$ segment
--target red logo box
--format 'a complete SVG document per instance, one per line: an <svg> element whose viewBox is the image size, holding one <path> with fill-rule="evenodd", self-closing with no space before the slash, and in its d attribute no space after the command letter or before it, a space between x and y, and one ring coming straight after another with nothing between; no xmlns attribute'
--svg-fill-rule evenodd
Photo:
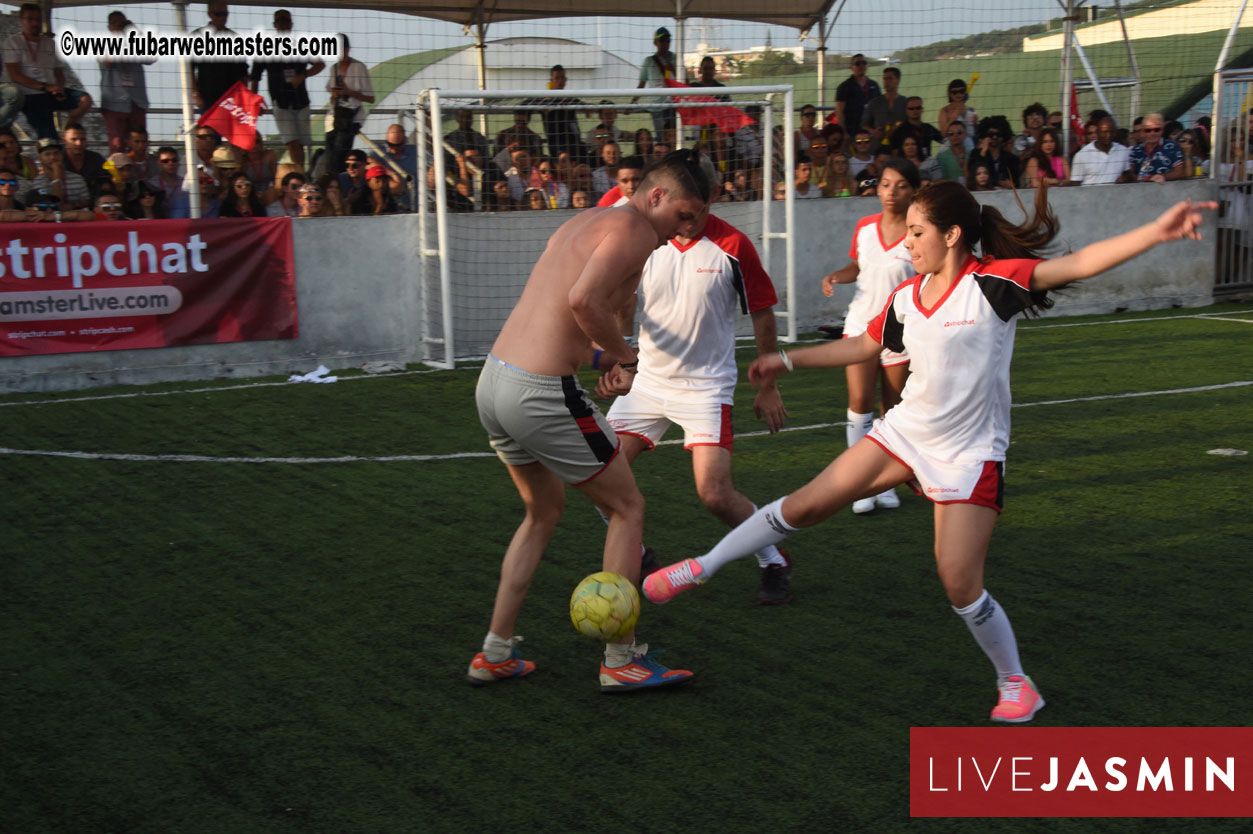
<svg viewBox="0 0 1253 834"><path fill-rule="evenodd" d="M1253 817L1253 728L1169 728L1165 727L1111 728L984 727L980 728L910 728L910 815L916 817Z"/></svg>

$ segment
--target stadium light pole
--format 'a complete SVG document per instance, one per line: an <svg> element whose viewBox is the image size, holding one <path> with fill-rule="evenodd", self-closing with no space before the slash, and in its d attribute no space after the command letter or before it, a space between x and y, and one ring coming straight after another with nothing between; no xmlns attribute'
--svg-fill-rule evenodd
<svg viewBox="0 0 1253 834"><path fill-rule="evenodd" d="M1073 83L1073 64L1071 51L1074 40L1074 25L1077 5L1075 0L1057 0L1065 11L1064 20L1064 37L1062 55L1062 67L1061 96L1063 119L1063 147L1070 148L1071 119L1072 115L1070 90Z"/></svg>
<svg viewBox="0 0 1253 834"><path fill-rule="evenodd" d="M180 83L186 177L185 183L190 201L190 218L195 219L201 218L201 195L200 178L195 174L194 163L195 156L193 115L191 97L191 84L190 65L185 57L179 57L178 62ZM175 10L177 30L181 33L187 33L186 9L188 0L172 0Z"/></svg>
<svg viewBox="0 0 1253 834"><path fill-rule="evenodd" d="M1127 124L1132 124L1140 109L1141 87L1142 82L1133 44L1128 34L1125 17L1120 0L1113 0L1119 19L1128 60L1129 67L1136 82L1132 90L1130 113Z"/></svg>
<svg viewBox="0 0 1253 834"><path fill-rule="evenodd" d="M685 0L675 0L675 28L676 62L675 71L678 76L673 80L686 85L685 48L685 38L686 30L683 6ZM681 114L675 109L675 150L684 146L684 127Z"/></svg>
<svg viewBox="0 0 1253 834"><path fill-rule="evenodd" d="M825 106L825 61L828 37L840 15L847 0L842 0L829 22L824 15L819 21L819 26L817 78L817 105L820 109Z"/></svg>

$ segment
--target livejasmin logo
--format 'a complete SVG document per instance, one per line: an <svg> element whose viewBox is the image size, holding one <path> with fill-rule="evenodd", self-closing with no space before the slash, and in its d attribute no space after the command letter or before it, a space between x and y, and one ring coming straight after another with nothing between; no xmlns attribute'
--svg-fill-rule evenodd
<svg viewBox="0 0 1253 834"><path fill-rule="evenodd" d="M910 728L910 815L920 817L1253 817L1253 728L1071 727L970 727L962 728Z"/></svg>
<svg viewBox="0 0 1253 834"><path fill-rule="evenodd" d="M1108 757L1103 764L1104 773L1112 778L1099 785L1083 755L1076 761L1063 762L1060 757L1049 757L1046 765L1048 780L1040 782L1038 777L1043 774L1035 758L1030 756L1013 756L1007 764L1005 757L998 757L992 762L980 762L977 756L965 758L957 757L955 764L956 784L942 785L944 778L936 782L936 757L929 757L930 791L977 789L969 777L973 774L984 791L990 791L998 775L1011 781L1010 790L1016 792L1067 790L1116 791L1128 790L1131 784L1127 776L1128 760L1122 757ZM1198 789L1195 777L1199 768L1192 757L1186 756L1179 762L1166 757L1155 765L1145 758L1140 758L1134 790L1192 791ZM1235 757L1227 757L1223 765L1205 756L1204 769L1204 791L1214 791L1216 781L1232 793L1235 789ZM1180 785L1176 786L1175 774L1183 776ZM947 763L940 761L940 768L944 768ZM967 778L963 781L963 770Z"/></svg>

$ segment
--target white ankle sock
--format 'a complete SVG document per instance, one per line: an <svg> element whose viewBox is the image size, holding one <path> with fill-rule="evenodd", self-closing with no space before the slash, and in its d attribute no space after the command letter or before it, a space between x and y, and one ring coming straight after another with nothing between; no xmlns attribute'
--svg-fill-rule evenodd
<svg viewBox="0 0 1253 834"><path fill-rule="evenodd" d="M606 643L604 654L605 658L604 665L609 668L619 668L630 663L635 655L644 652L647 648L646 644L641 647L636 641L631 643Z"/></svg>
<svg viewBox="0 0 1253 834"><path fill-rule="evenodd" d="M756 511L752 516L730 532L710 552L695 559L710 577L726 564L751 553L755 553L780 542L797 529L783 521L781 506L784 500L780 498L763 508Z"/></svg>
<svg viewBox="0 0 1253 834"><path fill-rule="evenodd" d="M772 565L776 565L785 566L789 564L788 560L775 545L770 545L754 553L755 554L759 567L763 569Z"/></svg>
<svg viewBox="0 0 1253 834"><path fill-rule="evenodd" d="M953 609L966 623L977 642L996 668L999 683L1011 675L1023 675L1015 637L1009 619L1002 609L985 589L979 598L972 604L962 609Z"/></svg>
<svg viewBox="0 0 1253 834"><path fill-rule="evenodd" d="M482 650L487 661L493 663L501 663L508 659L516 643L515 638L503 638L496 634L489 631L483 643Z"/></svg>
<svg viewBox="0 0 1253 834"><path fill-rule="evenodd" d="M868 433L873 423L874 413L859 413L847 409L846 414L847 423L846 428L846 438L848 447L851 448Z"/></svg>

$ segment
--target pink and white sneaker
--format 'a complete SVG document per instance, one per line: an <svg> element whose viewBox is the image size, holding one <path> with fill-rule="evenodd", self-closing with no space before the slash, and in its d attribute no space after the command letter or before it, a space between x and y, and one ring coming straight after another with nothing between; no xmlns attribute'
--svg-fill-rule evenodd
<svg viewBox="0 0 1253 834"><path fill-rule="evenodd" d="M1031 720L1037 711L1044 706L1045 702L1031 679L1026 676L1012 675L998 685L999 698L997 706L991 712L991 720L1009 723L1023 723Z"/></svg>
<svg viewBox="0 0 1253 834"><path fill-rule="evenodd" d="M692 557L658 570L646 577L643 583L644 596L656 604L664 604L683 592L702 584L708 578L700 564Z"/></svg>

